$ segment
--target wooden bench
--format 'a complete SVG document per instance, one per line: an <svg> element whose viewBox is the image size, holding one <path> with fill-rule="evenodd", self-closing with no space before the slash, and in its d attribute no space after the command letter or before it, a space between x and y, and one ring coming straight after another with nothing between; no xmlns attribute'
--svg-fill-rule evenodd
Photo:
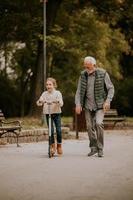
<svg viewBox="0 0 133 200"><path fill-rule="evenodd" d="M4 115L0 109L0 137L1 139L3 135L8 133L12 133L16 136L16 140L17 146L18 147L20 146L18 140L21 130L22 126L21 128L21 122L18 120L12 121L8 121L8 123L5 119Z"/></svg>
<svg viewBox="0 0 133 200"><path fill-rule="evenodd" d="M112 125L112 129L113 128L115 127L117 123L122 122L123 122L127 119L126 118L122 116L118 116L118 113L116 109L111 109L105 113L104 122L104 124L105 128L110 125Z"/></svg>

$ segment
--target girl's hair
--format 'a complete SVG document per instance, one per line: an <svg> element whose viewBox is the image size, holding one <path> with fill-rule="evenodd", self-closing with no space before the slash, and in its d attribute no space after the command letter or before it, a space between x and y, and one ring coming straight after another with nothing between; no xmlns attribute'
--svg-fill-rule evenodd
<svg viewBox="0 0 133 200"><path fill-rule="evenodd" d="M50 77L48 78L47 78L46 82L49 81L51 81L53 84L54 88L57 88L57 83L55 79L51 77Z"/></svg>

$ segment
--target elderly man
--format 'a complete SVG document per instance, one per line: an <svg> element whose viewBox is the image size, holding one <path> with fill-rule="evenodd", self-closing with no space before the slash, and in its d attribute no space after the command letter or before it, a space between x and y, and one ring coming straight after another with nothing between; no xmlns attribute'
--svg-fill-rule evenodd
<svg viewBox="0 0 133 200"><path fill-rule="evenodd" d="M96 62L95 58L94 58L90 56L84 58L84 64L85 70L82 71L79 78L78 85L75 97L76 111L77 114L80 114L83 108L85 109L85 115L88 134L90 142L90 146L91 150L88 154L89 157L98 153L98 157L103 157L103 153L104 137L103 133L104 131L103 125L104 113L108 110L110 109L110 102L111 102L114 95L114 87L111 81L108 73L104 69L96 67Z"/></svg>

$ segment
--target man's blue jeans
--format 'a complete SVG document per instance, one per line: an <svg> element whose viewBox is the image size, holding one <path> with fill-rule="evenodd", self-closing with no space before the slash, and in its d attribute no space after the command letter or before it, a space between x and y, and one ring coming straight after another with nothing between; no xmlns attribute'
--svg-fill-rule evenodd
<svg viewBox="0 0 133 200"><path fill-rule="evenodd" d="M55 125L57 137L57 143L60 144L62 143L62 139L61 124L61 114L59 113L57 114L51 114L51 144L55 143L54 134L54 125ZM49 121L49 116L50 115L46 114L47 125L49 126L48 119Z"/></svg>

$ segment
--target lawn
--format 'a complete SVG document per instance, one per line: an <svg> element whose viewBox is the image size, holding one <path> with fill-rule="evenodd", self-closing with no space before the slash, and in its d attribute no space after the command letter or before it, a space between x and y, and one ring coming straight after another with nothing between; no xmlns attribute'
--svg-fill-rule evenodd
<svg viewBox="0 0 133 200"><path fill-rule="evenodd" d="M25 117L21 118L17 117L19 118L10 118L6 120L8 121L19 120L23 123L22 124L23 129L33 129L38 128L47 127L46 120L42 118L36 117L37 118L33 117ZM63 115L62 120L62 126L65 126L72 127L73 121L73 117L64 117ZM133 123L133 117L127 117L126 119L126 123Z"/></svg>
<svg viewBox="0 0 133 200"><path fill-rule="evenodd" d="M6 120L9 121L17 120L21 121L21 122L23 129L33 129L38 128L47 127L46 121L44 117L44 120L42 116L42 118L37 117L39 118L35 117L37 118L33 117L26 117L20 118L14 117L16 118L10 118ZM72 124L73 120L73 118L71 117L62 117L62 125L64 126Z"/></svg>

